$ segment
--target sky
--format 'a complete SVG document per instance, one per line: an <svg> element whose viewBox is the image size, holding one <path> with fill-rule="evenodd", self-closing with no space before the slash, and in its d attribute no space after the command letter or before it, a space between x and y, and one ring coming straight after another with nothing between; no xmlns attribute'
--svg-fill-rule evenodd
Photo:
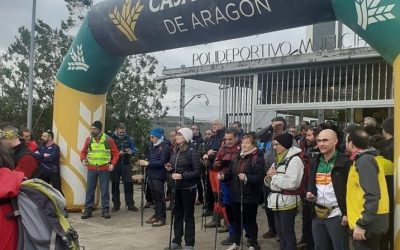
<svg viewBox="0 0 400 250"><path fill-rule="evenodd" d="M285 41L295 43L300 41L300 39L305 38L305 27L252 36L215 43L152 53L158 60L161 68L180 68L182 64L188 67L192 65L192 54L229 48L256 45L264 43L279 43ZM0 7L0 53L5 51L8 46L15 38L19 27L23 25L30 29L31 25L32 1L22 0L1 0ZM219 112L219 95L218 84L191 80L186 80L186 86L185 97L187 102L193 95L200 94L206 94L210 102L208 106L206 106L204 97L196 98L185 107L185 116L190 117L195 116L195 120L212 120L218 118ZM58 27L62 19L66 19L68 13L66 7L65 2L61 0L37 0L36 13L36 18L44 21L53 27ZM169 106L170 110L168 115L179 115L180 79L167 80L168 93L162 101L163 106Z"/></svg>

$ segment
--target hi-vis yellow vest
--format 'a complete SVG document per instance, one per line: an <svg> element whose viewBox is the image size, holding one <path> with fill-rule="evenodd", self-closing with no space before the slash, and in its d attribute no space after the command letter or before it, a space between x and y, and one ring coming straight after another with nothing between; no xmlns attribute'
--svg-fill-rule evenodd
<svg viewBox="0 0 400 250"><path fill-rule="evenodd" d="M107 135L103 133L98 143L94 139L90 139L90 145L88 146L88 150L87 159L89 164L94 166L98 166L105 165L109 163L111 159L111 155L109 147L110 146L106 147L107 141L106 143Z"/></svg>
<svg viewBox="0 0 400 250"><path fill-rule="evenodd" d="M347 188L347 194L346 198L347 212L348 222L350 229L354 229L356 225L357 220L361 218L364 210L364 192L360 184L359 180L359 176L356 170L355 164L354 162L350 169L348 177ZM385 172L381 160L385 158L375 157L378 167L379 171L378 176L378 180L380 191L380 197L378 209L376 214L384 214L389 213L389 200L387 187L385 177Z"/></svg>

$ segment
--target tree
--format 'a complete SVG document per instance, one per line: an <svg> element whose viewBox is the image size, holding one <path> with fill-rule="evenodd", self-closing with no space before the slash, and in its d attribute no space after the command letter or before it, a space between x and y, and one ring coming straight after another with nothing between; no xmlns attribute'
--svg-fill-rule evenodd
<svg viewBox="0 0 400 250"><path fill-rule="evenodd" d="M35 128L38 132L50 128L52 123L53 99L54 82L56 73L61 64L63 57L67 52L72 42L72 37L66 34L70 27L67 23L61 22L60 28L54 29L39 19L36 24L35 43L35 54L33 100L33 119ZM7 51L1 58L1 62L0 69L1 73L0 80L0 104L2 104L2 111L0 115L0 120L10 122L22 126L26 121L29 67L29 59L30 31L25 27L20 27L15 41L9 46Z"/></svg>
<svg viewBox="0 0 400 250"><path fill-rule="evenodd" d="M151 126L151 119L165 116L168 110L167 106L164 110L159 100L167 93L167 88L164 81L160 82L155 81L156 69L158 64L157 60L153 56L146 54L129 56L124 63L120 72L114 80L108 92L107 99L106 122L107 129L112 130L121 122L125 123L128 127L128 132L136 141L141 149L145 139Z"/></svg>
<svg viewBox="0 0 400 250"><path fill-rule="evenodd" d="M136 55L128 58L110 88L107 98L107 107L106 122L107 128L114 129L118 121L128 124L130 134L141 144L142 136L147 133L150 127L150 119L166 115L168 108L164 109L159 100L168 92L164 82L159 83L154 80L158 61L150 55ZM62 21L59 28L53 28L39 19L36 24L35 43L35 55L33 105L33 128L36 134L52 127L54 88L55 76L73 40L72 36L68 35L68 31L78 23L74 21L81 21L92 2L88 0L65 0L70 15L66 21ZM16 39L9 47L6 53L0 57L0 104L2 108L0 115L0 121L7 121L22 127L26 122L27 98L27 88L29 72L29 57L30 31L25 27L19 27Z"/></svg>

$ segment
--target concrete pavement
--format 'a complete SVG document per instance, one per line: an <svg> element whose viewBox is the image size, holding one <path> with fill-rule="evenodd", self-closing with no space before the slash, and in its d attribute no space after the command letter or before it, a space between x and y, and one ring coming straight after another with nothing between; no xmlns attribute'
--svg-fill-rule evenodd
<svg viewBox="0 0 400 250"><path fill-rule="evenodd" d="M101 210L93 211L93 217L84 221L80 219L81 213L70 213L69 219L73 227L78 231L80 243L87 250L97 249L104 250L137 250L141 249L152 250L161 250L168 246L169 239L170 219L170 211L167 211L167 225L156 228L144 223L143 228L140 224L141 213L129 211L122 205L121 210L111 213L111 219L104 219L101 215ZM195 250L205 250L214 249L214 242L215 228L207 229L207 231L201 230L201 216L202 210L201 206L195 206L196 235ZM259 241L261 249L278 249L279 245L275 238L271 239L266 239L262 238L262 234L267 230L266 221L266 216L264 210L260 207L258 211ZM217 243L217 249L222 250L228 247L220 245L220 241L224 240L228 234L226 233L218 233ZM136 206L140 207L140 185L135 185L135 198ZM296 230L299 239L301 231L301 214L298 214L296 221ZM144 209L144 221L153 214L153 208ZM211 220L211 217L207 217L207 222ZM121 201L125 200L121 194Z"/></svg>

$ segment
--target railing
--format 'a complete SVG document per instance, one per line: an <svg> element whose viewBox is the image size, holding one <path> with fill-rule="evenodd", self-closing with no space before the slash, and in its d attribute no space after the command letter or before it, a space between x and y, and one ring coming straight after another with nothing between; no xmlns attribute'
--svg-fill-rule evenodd
<svg viewBox="0 0 400 250"><path fill-rule="evenodd" d="M383 62L376 62L314 66L291 69L286 69L264 72L258 74L258 78L257 105L278 104L323 103L358 101L381 100L388 100L393 99L393 73L392 68L389 64Z"/></svg>
<svg viewBox="0 0 400 250"><path fill-rule="evenodd" d="M238 76L222 77L220 79L220 93L221 103L220 117L224 117L228 127L232 122L236 121L240 121L242 124L242 126L245 131L250 130L251 126L251 121L253 97L253 93L252 89L254 76L252 75L236 75Z"/></svg>

